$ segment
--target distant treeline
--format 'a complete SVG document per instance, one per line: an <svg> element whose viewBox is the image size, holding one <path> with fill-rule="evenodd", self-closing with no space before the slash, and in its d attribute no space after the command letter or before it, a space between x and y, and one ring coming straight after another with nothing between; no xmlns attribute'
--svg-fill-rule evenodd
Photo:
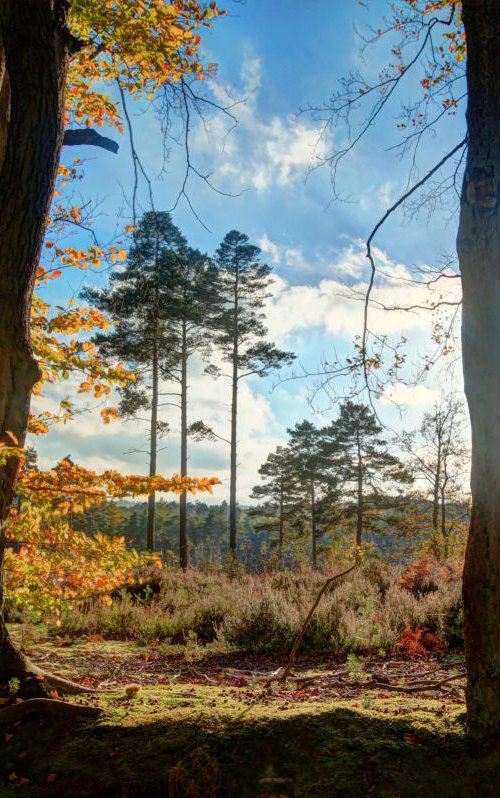
<svg viewBox="0 0 500 798"><path fill-rule="evenodd" d="M189 502L188 527L188 558L191 565L201 567L208 563L214 563L227 560L229 550L229 517L227 501L217 505L208 505L200 501ZM123 535L130 544L139 549L146 549L148 503L109 502L74 516L72 526L91 535L98 531L111 535ZM247 509L237 507L238 559L251 570L257 570L267 551L271 552L269 541L272 533L255 531L250 514ZM179 502L158 500L156 515L156 548L167 559L177 559L179 554Z"/></svg>
<svg viewBox="0 0 500 798"><path fill-rule="evenodd" d="M226 562L229 554L229 537L228 504L224 501L217 505L209 505L200 501L191 501L189 505L188 554L189 564L197 567ZM129 545L142 550L146 548L147 536L147 502L135 503L110 501L74 516L73 527L90 535L98 532L125 537ZM369 531L366 544L377 549L384 559L403 563L408 561L420 550L432 541L433 530L430 522L432 503L421 500L412 504L413 524L403 524L399 527L388 528L383 532ZM278 541L271 523L266 530L256 508L237 507L238 560L248 571L261 572L268 565L278 565L279 557ZM175 563L179 556L178 526L179 522L179 502L159 500L157 504L157 547L165 559ZM320 561L335 560L352 542L354 530L348 525L330 530L319 538L317 544ZM305 562L311 558L311 543L307 536L297 536L284 547L282 567L293 567L299 562ZM466 529L468 522L468 507L460 503L450 503L447 508L448 518L461 529Z"/></svg>

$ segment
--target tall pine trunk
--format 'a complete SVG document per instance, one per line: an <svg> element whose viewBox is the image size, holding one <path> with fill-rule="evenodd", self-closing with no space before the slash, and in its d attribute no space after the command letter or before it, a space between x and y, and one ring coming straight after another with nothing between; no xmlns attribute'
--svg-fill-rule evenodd
<svg viewBox="0 0 500 798"><path fill-rule="evenodd" d="M155 316L155 320L153 332L152 353L152 383L151 406L150 433L150 452L149 475L151 477L156 476L157 470L157 452L159 385L159 366L158 333L159 322L158 317L158 288L157 286L154 312ZM156 504L155 491L148 495L147 528L147 549L152 553L155 549Z"/></svg>
<svg viewBox="0 0 500 798"><path fill-rule="evenodd" d="M314 480L311 483L311 524L312 546L312 566L315 570L317 567L317 533L316 510L316 506L315 489Z"/></svg>
<svg viewBox="0 0 500 798"><path fill-rule="evenodd" d="M279 512L279 531L278 554L278 559L280 570L283 566L283 554L284 532L284 486L281 482L280 489Z"/></svg>
<svg viewBox="0 0 500 798"><path fill-rule="evenodd" d="M188 358L187 353L187 345L186 322L182 322L182 327L181 372L181 476L187 475L187 362ZM187 567L188 563L187 542L187 495L185 491L180 497L179 518L179 552L180 566L184 571Z"/></svg>
<svg viewBox="0 0 500 798"><path fill-rule="evenodd" d="M357 496L356 519L356 546L360 547L362 543L363 533L364 509L363 484L363 461L361 449L360 437L358 432L357 437Z"/></svg>
<svg viewBox="0 0 500 798"><path fill-rule="evenodd" d="M230 488L229 511L229 554L232 559L236 559L237 521L237 426L238 400L238 373L239 339L238 327L239 315L239 282L237 273L235 282L234 299L234 322L232 364L232 382L231 415L230 456Z"/></svg>
<svg viewBox="0 0 500 798"><path fill-rule="evenodd" d="M469 731L476 738L500 736L500 313L500 209L499 204L500 164L500 3L496 0L463 0L463 15L467 40L468 124L468 152L465 172L457 243L463 290L462 346L465 389L470 414L472 433L472 454L471 475L472 511L465 563L463 592L466 657L468 676L467 701Z"/></svg>
<svg viewBox="0 0 500 798"><path fill-rule="evenodd" d="M30 321L33 285L42 245L62 145L65 85L72 39L64 26L67 3L45 0L18 0L0 4L0 330L0 442L12 445L12 435L22 447L25 440L31 392L40 371L32 355L30 339ZM19 465L17 458L11 457L0 463L0 680L22 675L26 668L26 660L11 641L4 620L4 561L8 521Z"/></svg>
<svg viewBox="0 0 500 798"><path fill-rule="evenodd" d="M230 556L236 559L237 531L237 509L236 505L237 491L237 434L238 390L238 371L236 359L234 359L233 364L232 387L231 416L230 458L230 488L229 511L229 532L230 536L229 545Z"/></svg>

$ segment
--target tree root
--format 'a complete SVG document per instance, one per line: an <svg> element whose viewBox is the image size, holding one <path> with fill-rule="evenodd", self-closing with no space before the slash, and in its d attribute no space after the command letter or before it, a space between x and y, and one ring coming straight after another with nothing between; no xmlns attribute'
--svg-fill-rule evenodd
<svg viewBox="0 0 500 798"><path fill-rule="evenodd" d="M87 694L93 694L97 692L94 688L88 687L55 675L49 672L45 671L30 663L27 667L27 672L32 673L36 676L41 677L45 685L50 688L70 695Z"/></svg>
<svg viewBox="0 0 500 798"><path fill-rule="evenodd" d="M102 708L80 704L61 701L49 698L32 698L1 708L0 711L0 724L11 724L23 719L28 716L42 713L61 718L92 717L98 717L102 712Z"/></svg>

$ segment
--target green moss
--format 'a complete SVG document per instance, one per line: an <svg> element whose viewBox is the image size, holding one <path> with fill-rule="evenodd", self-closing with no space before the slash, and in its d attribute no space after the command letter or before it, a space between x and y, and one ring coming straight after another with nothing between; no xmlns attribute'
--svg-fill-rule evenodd
<svg viewBox="0 0 500 798"><path fill-rule="evenodd" d="M477 760L468 755L458 708L440 713L440 702L399 699L373 699L368 710L359 702L336 701L288 703L244 690L204 686L175 685L142 688L135 698L127 699L123 690L98 699L105 710L102 719L91 724L55 722L49 718L28 721L11 730L13 737L1 746L2 774L5 778L13 772L30 780L21 793L29 798L115 796L142 798L190 795L253 798L261 791L279 792L294 798L325 798L329 796L387 796L440 796L454 798L495 795L500 771L500 756ZM18 784L4 782L0 796L7 798L20 793ZM57 773L54 783L46 784L48 774Z"/></svg>
<svg viewBox="0 0 500 798"><path fill-rule="evenodd" d="M98 722L62 722L46 717L34 718L8 730L0 729L0 798L71 798L254 798L261 793L276 793L295 798L474 798L496 796L500 775L500 755L476 759L469 754L461 720L463 708L426 698L393 696L383 699L370 693L353 700L316 699L293 701L266 692L257 684L243 688L172 683L143 685L135 697L127 698L125 688L87 699L102 706L104 713ZM140 657L149 651L132 643L113 641L79 641L59 647L40 639L33 644L45 667L70 676L91 674L112 681L115 667L126 673L127 659L137 664L132 681L151 678ZM183 647L168 647L168 652L178 657ZM53 783L47 783L48 774L58 774ZM21 788L19 776L30 780ZM152 679L166 674L154 672ZM19 778L9 783L12 773Z"/></svg>

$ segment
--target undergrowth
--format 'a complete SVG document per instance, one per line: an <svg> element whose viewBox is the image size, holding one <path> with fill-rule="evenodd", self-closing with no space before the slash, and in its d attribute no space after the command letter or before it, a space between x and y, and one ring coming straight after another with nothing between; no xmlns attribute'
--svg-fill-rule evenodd
<svg viewBox="0 0 500 798"><path fill-rule="evenodd" d="M206 574L193 570L183 573L165 568L158 593L145 590L143 596L132 596L123 590L109 607L97 602L83 610L72 609L62 613L56 633L73 638L96 634L111 639L132 639L143 644L161 642L206 644L216 640L229 648L247 651L280 653L288 651L324 578L322 574L309 570L273 573L257 576L241 573L232 578L219 574ZM307 651L328 651L342 653L370 651L412 653L411 634L415 634L418 641L415 652L425 655L426 641L430 641L430 650L461 647L461 582L459 568L424 562L403 570L370 560L325 595L307 631L301 649Z"/></svg>

